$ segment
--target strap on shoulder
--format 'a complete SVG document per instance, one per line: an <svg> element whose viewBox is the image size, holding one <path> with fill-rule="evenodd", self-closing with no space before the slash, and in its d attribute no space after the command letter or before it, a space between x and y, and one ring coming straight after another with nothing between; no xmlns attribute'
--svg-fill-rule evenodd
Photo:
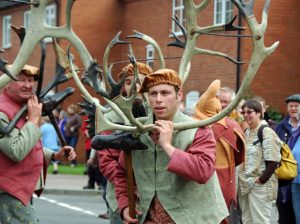
<svg viewBox="0 0 300 224"><path fill-rule="evenodd" d="M254 142L253 141L253 145L255 145L260 142L262 145L263 139L263 129L270 126L266 125L261 125L259 129L258 130L258 135L257 133L258 137L258 140Z"/></svg>

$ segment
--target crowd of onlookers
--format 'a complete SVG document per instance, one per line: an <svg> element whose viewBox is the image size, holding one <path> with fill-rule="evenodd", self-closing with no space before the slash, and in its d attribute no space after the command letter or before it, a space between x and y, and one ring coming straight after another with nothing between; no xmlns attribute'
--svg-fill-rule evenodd
<svg viewBox="0 0 300 224"><path fill-rule="evenodd" d="M299 164L300 161L300 93L286 97L285 102L287 106L287 114L281 121L277 122L271 119L267 111L267 104L264 98L256 96L249 100L242 100L237 109L232 112L229 116L238 122L241 126L245 133L246 147L245 162L237 168L237 177L238 181L237 190L239 206L241 210L243 223L269 223L272 212L272 205L276 200L279 218L278 223L282 224L291 223L300 223L300 196L299 198L300 183L298 175L293 181L282 180L278 180L274 172L279 165L281 144L286 142L292 151L294 157ZM235 95L234 91L227 87L221 88L218 96L221 101L223 109L234 99ZM271 127L263 131L263 142L258 145L258 130L263 125L267 125Z"/></svg>

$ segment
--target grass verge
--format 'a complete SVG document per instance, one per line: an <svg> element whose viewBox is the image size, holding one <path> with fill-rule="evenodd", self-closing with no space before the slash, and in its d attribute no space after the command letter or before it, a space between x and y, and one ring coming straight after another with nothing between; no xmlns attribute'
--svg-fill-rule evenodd
<svg viewBox="0 0 300 224"><path fill-rule="evenodd" d="M70 165L66 164L62 164L58 165L58 173L61 174L78 175L83 175L84 169L85 171L86 165L84 164L77 164L77 166L75 167L70 167ZM50 165L48 168L48 173L52 174L53 170L53 165Z"/></svg>

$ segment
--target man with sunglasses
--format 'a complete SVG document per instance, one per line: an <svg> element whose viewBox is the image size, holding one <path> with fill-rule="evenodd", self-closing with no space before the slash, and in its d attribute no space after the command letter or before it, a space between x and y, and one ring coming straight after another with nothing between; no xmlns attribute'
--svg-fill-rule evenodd
<svg viewBox="0 0 300 224"><path fill-rule="evenodd" d="M29 223L36 224L38 220L32 205L32 194L34 193L39 196L42 192L45 184L46 170L50 160L61 160L65 153L69 153L68 160L74 159L76 155L73 148L68 146L61 148L58 152L54 152L49 149L43 147L40 140L41 136L40 126L42 110L42 105L38 100L37 96L32 92L39 73L38 68L26 64L19 75L17 81L11 81L5 88L0 95L0 126L5 128L23 106L27 104L27 112L16 124L12 131L8 134L0 137L0 223L14 223L27 224Z"/></svg>

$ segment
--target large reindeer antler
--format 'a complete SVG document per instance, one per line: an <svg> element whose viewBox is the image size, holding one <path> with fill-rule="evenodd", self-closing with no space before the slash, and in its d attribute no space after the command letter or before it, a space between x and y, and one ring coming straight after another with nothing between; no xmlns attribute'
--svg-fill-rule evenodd
<svg viewBox="0 0 300 224"><path fill-rule="evenodd" d="M242 98L244 92L250 85L255 75L263 61L272 53L273 53L278 46L280 41L275 42L271 47L265 47L264 42L264 37L267 26L268 11L270 2L270 0L265 0L265 3L262 14L262 20L261 24L258 23L253 13L254 0L250 0L247 4L243 1L235 0L231 0L237 7L241 12L250 30L252 37L253 45L253 49L249 64L245 75L243 81L237 94L234 100L223 110L218 114L208 119L194 122L186 123L179 123L175 124L175 129L183 129L202 126L210 124L215 122L221 119L232 111L237 105ZM201 10L204 3L210 1L203 1L203 4L195 7L191 0L187 1L184 1L187 9L196 12ZM220 28L214 27L216 28L211 27L210 30L218 31ZM195 29L193 34L200 33L200 29ZM182 68L182 70L187 63L182 59L184 62ZM189 58L191 53L186 53ZM187 72L182 71L184 75ZM190 27L192 30L194 28Z"/></svg>
<svg viewBox="0 0 300 224"><path fill-rule="evenodd" d="M157 42L151 37L147 35L142 33L135 30L132 30L136 33L135 34L127 36L126 38L135 38L140 39L145 41L153 46L157 53L159 58L160 66L161 69L165 68L165 63L163 55L161 50Z"/></svg>
<svg viewBox="0 0 300 224"><path fill-rule="evenodd" d="M217 56L225 58L236 64L241 63L237 61L229 56L223 53L200 48L196 47L197 39L203 34L207 34L212 32L231 31L241 30L245 28L239 27L234 27L233 23L236 17L234 17L232 21L225 25L218 25L203 27L197 26L197 18L200 14L207 6L210 2L210 0L203 0L199 5L195 5L193 0L184 0L184 5L186 12L186 32L183 32L183 27L180 27L182 31L186 37L185 38L186 42L181 44L185 49L181 61L179 69L179 76L184 83L188 77L190 70L190 62L193 56L197 54L205 54ZM181 41L176 37L177 43ZM176 17L175 20L176 23Z"/></svg>
<svg viewBox="0 0 300 224"><path fill-rule="evenodd" d="M267 25L267 18L270 1L266 0L262 14L262 21L260 25L253 14L253 9L254 1L250 0L247 4L243 2L245 1L233 0L232 1L242 13L250 30L253 43L253 50L247 70L242 83L235 99L223 110L218 114L210 118L205 120L174 124L174 129L186 129L204 126L215 122L221 119L228 114L235 108L242 97L244 91L248 88L261 64L278 46L279 42L274 43L271 47L264 47L264 37ZM199 4L195 4L193 0L185 0L184 4L186 12L187 21L185 33L186 37L184 42L179 40L179 38L175 38L178 43L173 43L173 45L179 44L184 50L179 69L180 78L184 81L188 78L190 67L190 62L193 56L197 54L205 54L222 57L234 63L238 64L242 63L221 52L212 51L205 49L201 49L196 46L197 40L200 35L205 34L214 33L222 31L235 31L244 29L245 28L233 26L233 24L235 17L227 24L203 27L197 26L197 17L207 6L211 0L204 0ZM120 95L109 99L108 95L102 94L102 95L108 102L112 100L114 106L117 106L118 109L112 108L114 110L120 112L120 109L124 114L126 118L122 117L126 124L129 120L130 125L119 125L111 123L103 118L104 116L101 110L97 110L97 131L112 130L117 130L130 131L137 135L152 130L153 126L145 126L131 115L132 98L126 99ZM143 34L136 32L136 34L128 37L143 39L149 42L147 38ZM133 59L133 64L135 63Z"/></svg>

